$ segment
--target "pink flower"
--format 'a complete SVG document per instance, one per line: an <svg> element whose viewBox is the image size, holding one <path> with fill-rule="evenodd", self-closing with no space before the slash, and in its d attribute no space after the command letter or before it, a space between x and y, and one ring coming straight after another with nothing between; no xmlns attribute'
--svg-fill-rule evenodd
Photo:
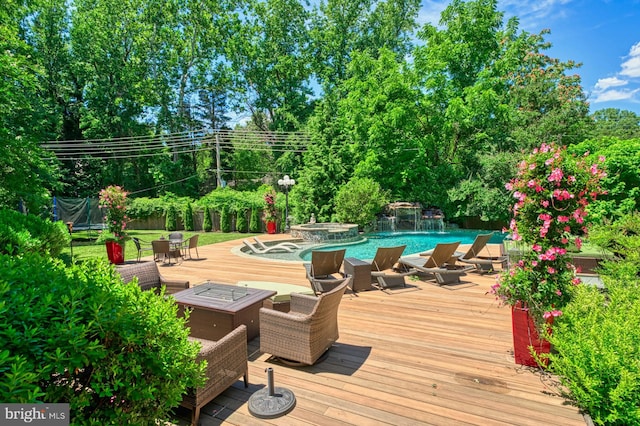
<svg viewBox="0 0 640 426"><path fill-rule="evenodd" d="M554 274L556 272L554 268L549 266L548 268L547 266L547 272L550 274Z"/></svg>
<svg viewBox="0 0 640 426"><path fill-rule="evenodd" d="M564 175L561 169L559 168L555 168L551 173L548 178L549 183L550 182L560 182L562 179Z"/></svg>
<svg viewBox="0 0 640 426"><path fill-rule="evenodd" d="M562 292L558 289L557 291L556 289L556 293L558 296L562 296Z"/></svg>
<svg viewBox="0 0 640 426"><path fill-rule="evenodd" d="M532 246L532 250L538 252L539 252L543 249L542 248L539 244L535 244Z"/></svg>
<svg viewBox="0 0 640 426"><path fill-rule="evenodd" d="M541 203L542 206L546 208L548 208L549 204L550 204L548 200L542 200Z"/></svg>
<svg viewBox="0 0 640 426"><path fill-rule="evenodd" d="M578 237L576 237L574 241L575 244L577 249L580 250L582 246L582 240Z"/></svg>

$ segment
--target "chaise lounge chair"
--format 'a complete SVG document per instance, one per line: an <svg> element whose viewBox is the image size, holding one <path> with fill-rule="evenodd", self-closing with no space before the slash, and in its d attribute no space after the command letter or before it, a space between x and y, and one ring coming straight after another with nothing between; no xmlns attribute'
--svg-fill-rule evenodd
<svg viewBox="0 0 640 426"><path fill-rule="evenodd" d="M467 252L463 255L458 257L458 261L471 265L475 267L476 271L482 274L488 272L492 272L496 263L501 264L503 269L505 269L507 260L507 256L501 253L501 255L494 257L487 252L488 256L482 256L481 253L486 247L488 242L494 233L490 233L488 234L481 234L477 235L473 243Z"/></svg>
<svg viewBox="0 0 640 426"><path fill-rule="evenodd" d="M269 247L265 249L261 249L252 244L249 240L244 239L243 241L244 245L250 249L252 253L257 254L262 254L276 252L287 252L291 253L295 250L291 247L278 245Z"/></svg>
<svg viewBox="0 0 640 426"><path fill-rule="evenodd" d="M341 284L346 280L345 274L341 270L346 249L329 251L312 251L312 258L311 263L305 263L306 274L312 288L317 295L332 290Z"/></svg>
<svg viewBox="0 0 640 426"><path fill-rule="evenodd" d="M419 273L433 275L439 285L448 284L459 283L461 276L466 275L466 272L474 268L469 265L461 268L454 265L450 264L452 257L455 259L454 254L460 243L459 241L451 243L438 243L431 253L431 254L426 260L422 258L404 258L400 259L400 263L414 269Z"/></svg>
<svg viewBox="0 0 640 426"><path fill-rule="evenodd" d="M416 270L397 264L406 246L406 245L394 247L379 247L371 264L371 275L377 279L379 287L382 289L393 287L406 286L405 277L416 274Z"/></svg>
<svg viewBox="0 0 640 426"><path fill-rule="evenodd" d="M288 247L294 249L299 249L302 248L298 245L292 242L285 241L283 242L279 242L276 244L268 246L257 237L253 237L256 243L261 249L266 250L275 247Z"/></svg>

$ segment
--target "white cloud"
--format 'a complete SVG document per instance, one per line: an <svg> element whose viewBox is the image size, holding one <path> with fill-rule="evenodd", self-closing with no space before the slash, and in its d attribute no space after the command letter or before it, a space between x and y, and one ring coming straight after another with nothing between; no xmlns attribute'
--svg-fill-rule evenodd
<svg viewBox="0 0 640 426"><path fill-rule="evenodd" d="M617 87L627 85L628 81L620 79L616 77L610 77L608 78L603 78L599 79L595 86L595 90L602 91L606 90L612 87Z"/></svg>
<svg viewBox="0 0 640 426"><path fill-rule="evenodd" d="M632 46L626 60L621 64L622 71L619 74L630 77L640 77L640 42L639 42Z"/></svg>
<svg viewBox="0 0 640 426"><path fill-rule="evenodd" d="M635 98L636 94L640 93L640 89L636 89L632 90L628 89L624 89L622 90L606 90L599 92L597 92L595 97L592 101L594 103L616 101L628 100L632 100Z"/></svg>
<svg viewBox="0 0 640 426"><path fill-rule="evenodd" d="M439 0L433 1L428 0L423 2L418 14L417 21L419 27L422 27L425 23L429 23L435 26L437 26L440 20L441 13L448 5L448 1Z"/></svg>

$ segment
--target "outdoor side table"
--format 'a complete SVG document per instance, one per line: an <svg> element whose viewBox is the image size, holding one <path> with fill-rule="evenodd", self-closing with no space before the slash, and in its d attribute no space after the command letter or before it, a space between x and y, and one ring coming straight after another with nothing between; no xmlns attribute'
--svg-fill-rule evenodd
<svg viewBox="0 0 640 426"><path fill-rule="evenodd" d="M352 277L351 283L348 285L354 293L355 292L374 289L372 286L371 268L371 264L362 260L352 257L343 259L343 270L345 274Z"/></svg>

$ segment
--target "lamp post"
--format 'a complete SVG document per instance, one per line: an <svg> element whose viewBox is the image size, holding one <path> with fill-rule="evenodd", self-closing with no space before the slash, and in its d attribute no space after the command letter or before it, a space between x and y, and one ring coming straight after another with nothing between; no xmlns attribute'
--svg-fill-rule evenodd
<svg viewBox="0 0 640 426"><path fill-rule="evenodd" d="M285 230L289 231L289 225L288 204L288 193L291 186L295 185L295 180L290 178L287 174L283 178L278 180L278 185L284 189L285 195Z"/></svg>

